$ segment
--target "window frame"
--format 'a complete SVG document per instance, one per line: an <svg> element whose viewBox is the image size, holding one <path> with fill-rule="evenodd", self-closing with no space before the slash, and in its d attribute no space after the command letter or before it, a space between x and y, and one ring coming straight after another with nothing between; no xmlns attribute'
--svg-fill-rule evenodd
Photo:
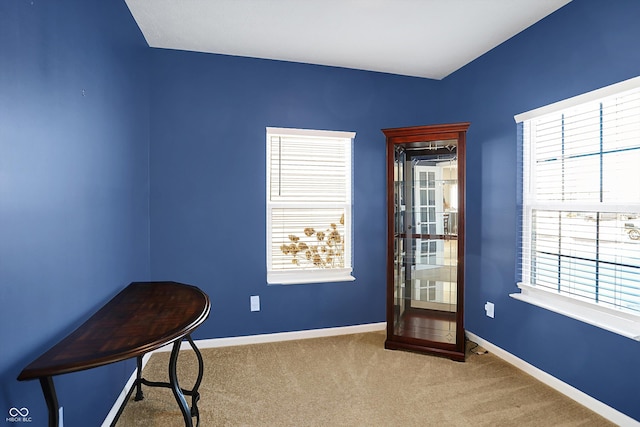
<svg viewBox="0 0 640 427"><path fill-rule="evenodd" d="M640 342L640 313L620 308L612 308L571 296L523 281L518 281L517 286L520 292L509 294L512 298L532 304ZM546 115L582 105L628 91L640 88L640 76L625 81L551 104L531 111L516 115L514 118L518 126L518 185L519 191L517 203L519 211L518 240L517 244L518 252L516 263L516 271L520 274L522 270L523 257L522 250L530 240L530 232L523 232L529 225L531 209L549 208L566 211L566 207L554 206L553 202L539 202L527 205L528 190L525 185L525 177L531 173L523 148L524 132L524 122ZM633 204L617 205L611 203L599 210L605 212L612 208L616 211L640 211L640 205ZM571 206L579 209L579 202ZM517 280L523 279L519 276Z"/></svg>
<svg viewBox="0 0 640 427"><path fill-rule="evenodd" d="M353 144L356 132L303 129L271 127L266 127L266 237L267 285L282 285L339 282L354 281L355 279L352 274L353 258L353 171L354 167L353 156ZM280 270L273 270L272 216L274 209L293 208L304 206L304 201L276 202L270 201L271 170L269 153L272 136L312 138L343 139L347 146L345 151L347 168L345 176L347 193L345 202L321 202L322 208L339 208L344 209L344 268L307 268Z"/></svg>

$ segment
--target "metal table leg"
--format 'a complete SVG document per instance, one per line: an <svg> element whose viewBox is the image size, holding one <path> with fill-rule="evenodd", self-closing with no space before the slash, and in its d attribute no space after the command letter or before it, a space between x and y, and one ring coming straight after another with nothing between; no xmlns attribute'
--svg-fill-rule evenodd
<svg viewBox="0 0 640 427"><path fill-rule="evenodd" d="M186 338L194 351L198 361L198 375L192 390L188 390L182 389L179 385L177 374L177 361L182 339L174 340L169 363L169 383L149 381L142 377L142 356L138 356L138 369L137 378L135 383L136 393L134 400L143 400L143 395L141 388L142 384L152 387L160 387L171 388L175 398L180 408L187 427L193 427L192 417L196 417L196 426L200 425L200 420L199 411L197 406L200 396L198 390L203 378L204 370L204 364L202 355L189 334ZM185 396L191 396L192 406L190 411Z"/></svg>
<svg viewBox="0 0 640 427"><path fill-rule="evenodd" d="M189 334L186 337L191 346L195 353L198 360L198 375L195 383L193 388L190 393L192 398L192 402L191 415L197 417L197 426L199 426L200 419L197 404L200 398L198 390L202 380L204 371L204 367L203 358L199 350Z"/></svg>
<svg viewBox="0 0 640 427"><path fill-rule="evenodd" d="M142 375L142 360L143 356L141 355L137 357L137 377L135 385L136 385L136 394L134 398L135 401L138 401L143 400L144 396L142 390L142 381L141 383Z"/></svg>
<svg viewBox="0 0 640 427"><path fill-rule="evenodd" d="M185 423L185 427L193 427L190 410L183 393L178 383L176 366L177 368L177 360L182 339L179 339L174 342L170 357L169 368L169 378L172 391L177 402L180 407Z"/></svg>
<svg viewBox="0 0 640 427"><path fill-rule="evenodd" d="M48 427L58 427L59 423L58 402L53 381L52 376L48 376L44 377L39 377L40 382L48 409Z"/></svg>

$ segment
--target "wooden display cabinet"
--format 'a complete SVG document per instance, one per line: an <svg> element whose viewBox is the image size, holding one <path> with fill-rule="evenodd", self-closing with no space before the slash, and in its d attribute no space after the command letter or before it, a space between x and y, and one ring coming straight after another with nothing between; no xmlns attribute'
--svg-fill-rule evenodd
<svg viewBox="0 0 640 427"><path fill-rule="evenodd" d="M445 356L458 361L465 361L465 337L463 317L464 285L465 138L469 123L450 124L383 129L387 142L387 203L388 207L387 284L387 334L385 349L402 349Z"/></svg>

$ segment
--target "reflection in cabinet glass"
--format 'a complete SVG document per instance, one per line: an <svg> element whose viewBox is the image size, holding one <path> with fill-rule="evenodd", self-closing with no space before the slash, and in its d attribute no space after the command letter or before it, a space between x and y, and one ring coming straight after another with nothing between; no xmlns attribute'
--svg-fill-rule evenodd
<svg viewBox="0 0 640 427"><path fill-rule="evenodd" d="M387 332L385 348L410 350L441 355L460 361L465 360L465 343L463 317L464 283L464 212L465 138L469 123L383 129L387 139L387 202L388 206L387 283Z"/></svg>

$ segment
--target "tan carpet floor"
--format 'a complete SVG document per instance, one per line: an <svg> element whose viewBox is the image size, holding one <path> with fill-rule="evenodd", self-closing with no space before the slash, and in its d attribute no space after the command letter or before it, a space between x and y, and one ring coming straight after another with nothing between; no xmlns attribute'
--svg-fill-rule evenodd
<svg viewBox="0 0 640 427"><path fill-rule="evenodd" d="M613 426L607 420L491 354L468 353L466 363L454 362L448 359L402 351L384 350L384 333L366 333L361 334L201 350L205 363L204 379L200 388L201 398L199 405L202 427L225 426L534 426ZM119 427L140 426L170 427L185 425L170 389L143 387L146 399L136 402L130 399L115 426ZM170 353L154 353L144 369L143 376L150 381L168 381L167 367ZM191 388L197 369L196 357L192 351L182 351L179 359L178 374L182 388Z"/></svg>

